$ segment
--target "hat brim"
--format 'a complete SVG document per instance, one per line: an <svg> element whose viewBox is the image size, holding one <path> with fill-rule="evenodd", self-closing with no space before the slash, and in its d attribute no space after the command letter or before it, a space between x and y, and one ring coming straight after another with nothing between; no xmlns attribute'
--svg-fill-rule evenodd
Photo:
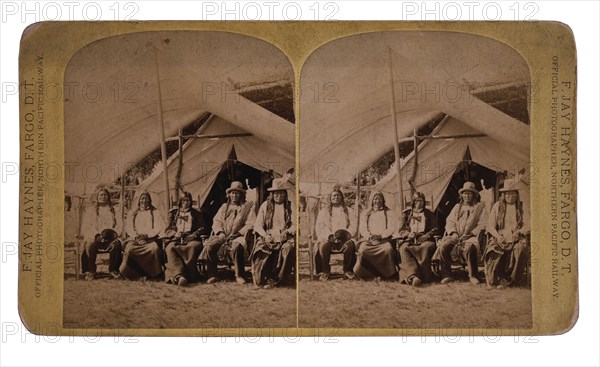
<svg viewBox="0 0 600 367"><path fill-rule="evenodd" d="M458 192L460 196L463 192L467 191L471 192L475 194L479 194L479 192L477 190L465 188L460 188Z"/></svg>
<svg viewBox="0 0 600 367"><path fill-rule="evenodd" d="M229 188L227 189L226 190L226 194L228 194L233 191L237 191L244 194L245 190L236 188Z"/></svg>
<svg viewBox="0 0 600 367"><path fill-rule="evenodd" d="M517 192L523 189L521 188L516 187L512 188L503 188L499 189L499 192L506 192L515 191Z"/></svg>
<svg viewBox="0 0 600 367"><path fill-rule="evenodd" d="M274 188L272 187L267 189L268 192L283 191L291 190L291 187L284 186L282 187Z"/></svg>

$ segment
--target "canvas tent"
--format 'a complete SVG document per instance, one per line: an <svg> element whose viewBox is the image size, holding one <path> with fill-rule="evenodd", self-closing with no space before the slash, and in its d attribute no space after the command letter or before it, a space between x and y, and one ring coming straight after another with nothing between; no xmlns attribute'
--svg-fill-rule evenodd
<svg viewBox="0 0 600 367"><path fill-rule="evenodd" d="M247 131L235 125L220 117L216 116L207 121L199 130L196 135L209 136L220 136L231 135L231 137L212 139L190 139L184 146L181 152L176 152L168 161L168 175L173 183L179 167L179 154L182 154L182 160L181 185L183 190L191 192L199 201L198 205L203 204L216 180L218 175L234 152L236 160L259 171L267 172L271 171L277 176L281 177L290 169L294 167L294 149L284 149L272 144L268 140L252 135L244 135ZM159 165L152 175L141 183L138 191L150 191L159 201L159 206L164 207L162 200L164 191L162 166ZM177 194L173 184L171 188L172 196L176 198Z"/></svg>
<svg viewBox="0 0 600 367"><path fill-rule="evenodd" d="M352 178L394 147L394 130L391 117L391 85L393 85L398 134L399 138L411 136L415 128L419 128L442 113L452 117L442 128L445 132L476 132L487 136L483 143L477 140L427 143L419 159L431 161L461 158L466 146L487 165L505 166L506 161L515 159L515 165L527 164L529 155L529 126L473 96L471 90L510 84L527 85L530 81L528 65L515 50L498 41L464 33L450 33L408 31L404 32L379 32L347 37L330 42L314 52L304 65L301 77L301 88L309 90L316 85L326 96L316 97L308 92L301 95L300 154L300 191L309 196L322 195L329 192L333 185L350 182ZM431 188L434 198L439 199L446 176L436 179L435 189ZM389 179L382 188L397 193L397 181ZM492 147L502 147L501 152L513 152L498 160ZM403 189L410 189L404 180Z"/></svg>
<svg viewBox="0 0 600 367"><path fill-rule="evenodd" d="M243 87L271 83L292 82L293 74L289 61L275 46L251 37L225 32L203 31L170 31L166 32L144 32L113 36L86 45L72 57L65 72L65 85L71 88L65 94L65 162L69 169L65 171L65 191L75 195L90 195L99 185L110 185L124 172L159 146L161 139L158 108L159 92L166 137L177 135L178 130L208 112L218 116L209 129L242 130L260 141L268 141L275 151L294 155L294 125L239 95ZM236 142L236 149L247 159L255 160L246 142ZM216 157L220 151L215 146L205 147Z"/></svg>
<svg viewBox="0 0 600 367"><path fill-rule="evenodd" d="M448 117L435 129L432 135L445 136L466 136L461 138L426 140L420 144L418 155L418 161L414 184L416 190L425 193L428 199L432 197L431 208L437 208L453 176L467 155L470 161L496 172L505 172L512 177L529 166L529 155L527 150L506 150L501 142L489 136L480 136L479 132L455 118ZM394 196L398 195L396 170L391 169L389 173L372 188ZM402 164L403 196L409 200L411 190L408 180L412 175L415 162L415 156L412 152ZM390 205L395 206L395 201Z"/></svg>

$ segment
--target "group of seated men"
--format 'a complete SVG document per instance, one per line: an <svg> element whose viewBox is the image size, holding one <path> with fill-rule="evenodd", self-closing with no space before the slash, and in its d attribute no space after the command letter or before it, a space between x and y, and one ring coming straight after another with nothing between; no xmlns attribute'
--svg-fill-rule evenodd
<svg viewBox="0 0 600 367"><path fill-rule="evenodd" d="M177 207L170 210L167 221L153 204L151 194L145 191L139 195L137 206L128 213L124 231L113 207L109 193L105 188L99 191L95 205L85 213L82 229L84 248L82 255L82 269L88 281L96 277L96 259L99 251L109 252L109 273L113 278L140 279L164 279L167 283L182 286L199 280L198 259L206 265L207 284L218 282L217 266L220 262L233 263L236 283L245 284L245 261L250 258L253 284L258 288L270 288L290 282L290 276L295 263L295 214L287 192L293 188L286 179L274 179L267 199L260 207L257 215L253 202L246 201L246 192L241 182L233 181L226 191L227 202L222 205L213 219L212 231L207 228L202 213L192 207L192 194L185 192L180 198ZM251 233L257 237L253 247L250 242Z"/></svg>
<svg viewBox="0 0 600 367"><path fill-rule="evenodd" d="M439 277L443 285L453 281L452 262L466 263L469 280L472 284L479 284L478 273L478 259L483 255L485 277L488 288L503 288L520 283L528 259L529 215L523 208L518 192L526 189L518 180L506 179L498 200L490 210L480 198L474 183L466 182L458 192L460 199L446 219L446 225L444 235L438 230L436 216L425 207L425 194L418 192L414 194L410 207L404 210L399 217L386 206L383 192L372 192L367 210L361 216L358 236L356 233L356 224L346 205L343 193L337 188L330 195L327 204L318 214L315 227L318 245L315 255L315 267L320 280L327 281L331 274L330 258L333 250L343 253L343 270L345 277L352 279L356 277L365 280L376 278L392 278L399 276L400 281L416 287L433 279L432 260L439 262ZM487 238L481 246L482 235L487 233Z"/></svg>

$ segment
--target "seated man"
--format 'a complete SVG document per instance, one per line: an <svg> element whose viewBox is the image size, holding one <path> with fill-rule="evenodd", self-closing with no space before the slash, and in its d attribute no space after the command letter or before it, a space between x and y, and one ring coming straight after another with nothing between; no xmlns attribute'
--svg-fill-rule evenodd
<svg viewBox="0 0 600 367"><path fill-rule="evenodd" d="M387 207L383 193L380 191L374 191L371 195L370 205L372 206L361 216L360 231L362 237L358 245L358 253L356 265L354 267L354 273L360 280L371 280L377 278L389 279L397 274L397 256L396 251L392 242L392 235L398 228L398 222L393 212Z"/></svg>
<svg viewBox="0 0 600 367"><path fill-rule="evenodd" d="M170 238L163 240L166 245L165 249L167 260L165 274L165 278L168 284L184 286L190 281L194 281L198 279L197 260L202 250L202 242L201 235L207 235L208 231L201 212L191 207L192 203L192 197L189 192L185 192L181 197L177 208L173 208L169 213L168 227L165 234Z"/></svg>
<svg viewBox="0 0 600 367"><path fill-rule="evenodd" d="M213 220L212 236L207 240L200 256L200 259L206 261L208 277L207 283L210 284L217 282L217 267L219 260L224 261L233 262L236 280L240 284L247 283L243 277L245 260L245 251L247 247L245 236L252 228L255 221L256 215L254 211L252 202L246 202L246 193L241 182L234 181L226 191L228 201L222 205L216 214Z"/></svg>
<svg viewBox="0 0 600 367"><path fill-rule="evenodd" d="M472 284L478 284L477 274L478 270L478 239L480 232L484 230L487 222L487 214L485 210L485 204L479 201L479 193L472 182L465 182L463 186L458 192L461 198L460 203L456 204L450 213L446 221L446 236L438 242L435 258L438 258L441 262L441 283L445 284L452 281L451 274L451 260L466 261L469 279Z"/></svg>
<svg viewBox="0 0 600 367"><path fill-rule="evenodd" d="M92 208L87 210L83 219L82 230L82 234L84 238L84 249L81 256L82 268L86 280L90 280L94 279L97 271L96 262L98 252L109 252L109 273L114 278L120 278L119 270L122 260L122 245L118 237L122 229L120 221L111 202L109 190L105 189L101 189L97 194L97 200L95 204Z"/></svg>
<svg viewBox="0 0 600 367"><path fill-rule="evenodd" d="M318 241L318 249L315 254L315 266L317 274L320 274L320 280L325 281L329 279L331 270L330 259L332 250L342 251L344 255L344 262L343 269L345 276L349 279L355 279L353 268L356 262L356 246L352 239L356 230L356 224L345 203L343 193L338 189L334 189L330 195L327 207L321 210L317 217L315 228Z"/></svg>
<svg viewBox="0 0 600 367"><path fill-rule="evenodd" d="M400 231L398 244L400 245L399 249L401 266L400 267L400 281L415 287L420 286L422 282L428 282L432 279L431 263L431 259L435 251L435 242L434 238L437 234L437 221L433 212L425 208L425 195L420 192L416 192L412 198L411 207L404 210L401 217Z"/></svg>
<svg viewBox="0 0 600 367"><path fill-rule="evenodd" d="M500 289L516 284L521 281L528 255L528 236L530 232L529 221L529 213L524 212L519 196L519 190L524 190L523 184L516 180L505 180L504 187L500 190L501 196L491 209L487 225L487 231L491 235L484 256L486 282L489 289L495 286Z"/></svg>
<svg viewBox="0 0 600 367"><path fill-rule="evenodd" d="M266 201L260 206L254 227L255 233L259 236L252 253L252 272L254 285L258 287L271 288L288 281L295 262L295 215L292 204L288 199L287 190L293 187L284 179L275 179L271 188L267 189L271 193Z"/></svg>
<svg viewBox="0 0 600 367"><path fill-rule="evenodd" d="M142 278L154 280L162 279L164 275L163 266L163 260L162 242L160 239L166 226L164 218L160 211L152 203L152 197L149 192L145 191L139 195L137 207L131 209L127 217L126 231L128 236L124 242L123 261L119 269L122 276L129 280L136 280Z"/></svg>

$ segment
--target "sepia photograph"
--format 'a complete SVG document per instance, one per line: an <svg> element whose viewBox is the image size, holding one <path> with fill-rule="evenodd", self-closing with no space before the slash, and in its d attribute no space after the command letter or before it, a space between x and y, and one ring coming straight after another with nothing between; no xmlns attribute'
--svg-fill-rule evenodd
<svg viewBox="0 0 600 367"><path fill-rule="evenodd" d="M530 113L532 93L529 66L516 50L498 41L469 33L424 31L369 32L333 40L316 49L303 64L300 81L299 162L299 326L312 328L397 329L428 328L529 330L532 326L530 211L530 183L537 178L530 162Z"/></svg>
<svg viewBox="0 0 600 367"><path fill-rule="evenodd" d="M529 23L267 22L153 22L89 23L45 22L31 26L23 35L19 61L21 133L19 243L19 313L28 331L46 335L218 336L291 337L462 335L532 336L565 333L575 326L579 313L576 120L577 66L573 36L568 26L554 22Z"/></svg>
<svg viewBox="0 0 600 367"><path fill-rule="evenodd" d="M123 33L84 45L70 60L64 75L65 90L64 115L65 198L64 221L65 254L63 323L65 328L133 329L180 328L296 327L296 246L294 74L288 58L274 45L253 37L221 31L173 31Z"/></svg>

